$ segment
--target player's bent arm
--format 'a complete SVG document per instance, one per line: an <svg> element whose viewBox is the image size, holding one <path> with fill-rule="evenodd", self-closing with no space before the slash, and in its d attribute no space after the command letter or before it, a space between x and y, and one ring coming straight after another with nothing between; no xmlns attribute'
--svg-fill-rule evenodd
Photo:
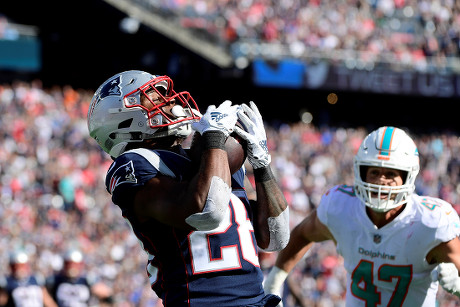
<svg viewBox="0 0 460 307"><path fill-rule="evenodd" d="M183 229L190 230L197 229L186 222L187 218L196 213L202 213L206 206L208 199L209 192L212 191L211 186L214 177L220 178L218 186L230 186L231 176L228 164L227 152L221 149L208 149L203 152L201 163L198 173L189 181L184 181L180 182L173 178L160 175L152 179L141 189L136 194L134 201L135 212L138 219L142 222L150 218L154 218L163 223ZM228 208L228 200L215 205ZM213 223L218 224L219 215Z"/></svg>
<svg viewBox="0 0 460 307"><path fill-rule="evenodd" d="M228 209L231 191L231 177L227 154L225 150L225 142L232 131L238 118L237 113L240 107L236 105L232 106L231 101L226 100L217 107L211 104L199 121L192 123L192 128L202 135L203 147L199 170L195 176L187 183L168 180L161 178L151 180L144 188L137 192L134 205L137 218L144 221L148 218L153 218L170 225L188 230L209 230L217 227Z"/></svg>
<svg viewBox="0 0 460 307"><path fill-rule="evenodd" d="M456 267L460 270L460 239L457 237L447 242L443 242L435 247L428 253L427 258L428 263L432 264L435 263L450 262L454 263Z"/></svg>
<svg viewBox="0 0 460 307"><path fill-rule="evenodd" d="M280 290L283 283L289 273L294 267L304 256L314 243L331 239L335 241L332 235L326 226L320 222L317 217L316 210L315 210L292 230L288 245L282 250L279 253L274 266L270 272L264 284L264 289L266 293L280 294Z"/></svg>
<svg viewBox="0 0 460 307"><path fill-rule="evenodd" d="M275 265L286 272L290 272L297 263L306 253L311 247L314 242L318 242L325 241L330 239L335 241L328 228L318 219L316 210L313 210L307 217L292 230L290 240L286 248L279 252Z"/></svg>
<svg viewBox="0 0 460 307"><path fill-rule="evenodd" d="M460 279L459 275L460 267L460 239L457 237L452 240L440 244L430 251L427 256L427 261L432 264L436 262L440 264L432 271L432 280L439 280L441 286L448 292L460 297Z"/></svg>
<svg viewBox="0 0 460 307"><path fill-rule="evenodd" d="M287 202L283 194L271 172L270 167L268 166L262 169L258 169L254 171L255 177L255 183L257 199L257 203L253 206L255 214L255 234L258 246L262 249L269 252L274 251L278 251L282 249L287 245L290 236L289 221L289 210Z"/></svg>

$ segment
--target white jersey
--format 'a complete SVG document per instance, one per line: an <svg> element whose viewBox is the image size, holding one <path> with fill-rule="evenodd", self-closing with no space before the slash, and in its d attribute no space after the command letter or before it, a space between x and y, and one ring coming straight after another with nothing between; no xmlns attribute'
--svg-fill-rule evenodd
<svg viewBox="0 0 460 307"><path fill-rule="evenodd" d="M345 268L347 272L347 285L346 306L351 307L360 306L364 307L397 306L411 307L415 306L430 307L435 306L436 294L438 287L438 282L431 282L430 274L435 265L427 264L426 257L431 249L443 242L449 241L460 235L460 221L456 212L449 203L436 198L421 196L414 194L410 197L405 209L390 223L379 229L374 225L366 214L365 205L355 194L353 188L349 186L336 186L330 190L323 196L317 211L319 220L329 228L337 243L337 252L343 256Z"/></svg>

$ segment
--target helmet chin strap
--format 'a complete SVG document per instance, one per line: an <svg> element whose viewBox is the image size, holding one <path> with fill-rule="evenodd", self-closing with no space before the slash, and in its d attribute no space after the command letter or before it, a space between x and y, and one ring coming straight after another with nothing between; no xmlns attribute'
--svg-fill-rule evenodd
<svg viewBox="0 0 460 307"><path fill-rule="evenodd" d="M184 138L188 137L191 133L192 132L191 125L189 121L185 121L179 123L168 126L166 128L164 131L158 131L153 134L142 134L142 138L145 140L146 139L152 139L174 135L178 137Z"/></svg>
<svg viewBox="0 0 460 307"><path fill-rule="evenodd" d="M123 152L129 142L135 141L142 142L143 140L154 139L171 136L175 136L179 138L185 138L189 136L192 132L191 125L191 121L183 121L178 123L167 126L163 129L158 130L154 133L150 134L139 132L118 133L114 133L113 137L126 140L126 142L122 142L111 149L112 156L117 156ZM185 109L178 105L176 105L171 109L171 113L178 119L184 118L190 116L197 115L193 109L191 110ZM196 111L198 114L200 113ZM193 115L191 114L193 111Z"/></svg>

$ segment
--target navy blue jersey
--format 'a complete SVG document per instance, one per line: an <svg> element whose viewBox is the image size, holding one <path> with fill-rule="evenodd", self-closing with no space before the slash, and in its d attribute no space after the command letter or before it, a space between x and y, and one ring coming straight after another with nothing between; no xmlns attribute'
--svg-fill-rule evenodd
<svg viewBox="0 0 460 307"><path fill-rule="evenodd" d="M58 305L60 307L67 307L78 306L80 307L89 306L91 295L91 291L90 286L88 280L84 277L70 278L62 274L58 274L47 280L47 286L51 295Z"/></svg>
<svg viewBox="0 0 460 307"><path fill-rule="evenodd" d="M0 287L6 291L8 296L8 300L5 306L10 307L43 307L43 294L42 285L43 283L39 281L39 279L34 276L19 280L11 276L9 276L0 280Z"/></svg>
<svg viewBox="0 0 460 307"><path fill-rule="evenodd" d="M113 202L121 208L123 216L127 219L149 258L147 269L152 288L163 301L164 306L220 306L244 306L254 304L262 300L264 296L262 285L263 277L258 260L257 248L252 221L253 215L244 187L244 168L240 169L232 177L232 194L227 215L218 227L211 231L185 231L162 223L154 219L139 223L134 216L132 201L137 189L159 173L180 181L190 179L191 160L185 155L163 150L136 149L127 152L117 158L110 167L106 179L107 190L111 193Z"/></svg>

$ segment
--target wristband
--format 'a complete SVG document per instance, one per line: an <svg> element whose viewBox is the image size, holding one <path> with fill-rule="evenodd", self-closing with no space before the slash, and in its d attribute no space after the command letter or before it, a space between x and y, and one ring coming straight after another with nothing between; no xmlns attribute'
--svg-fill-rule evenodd
<svg viewBox="0 0 460 307"><path fill-rule="evenodd" d="M265 293L271 293L276 294L281 296L281 288L288 275L288 272L284 271L284 270L277 267L278 266L273 266L264 283L264 289Z"/></svg>
<svg viewBox="0 0 460 307"><path fill-rule="evenodd" d="M220 149L225 150L226 137L224 132L215 130L213 131L206 131L203 135L203 148L204 150L213 149Z"/></svg>
<svg viewBox="0 0 460 307"><path fill-rule="evenodd" d="M258 168L253 170L254 174L255 181L258 182L263 182L268 181L275 178L269 166L265 166L267 167Z"/></svg>

